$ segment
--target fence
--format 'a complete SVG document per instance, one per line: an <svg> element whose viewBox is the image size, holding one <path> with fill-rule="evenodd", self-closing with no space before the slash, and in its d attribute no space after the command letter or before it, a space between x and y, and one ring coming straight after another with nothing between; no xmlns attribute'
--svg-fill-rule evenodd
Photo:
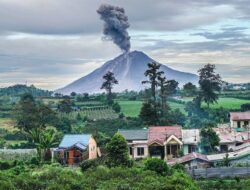
<svg viewBox="0 0 250 190"><path fill-rule="evenodd" d="M230 177L234 177L238 176L239 177L250 176L250 167L224 167L220 168L214 168L200 169L196 169L188 170L188 173L194 178L219 178Z"/></svg>

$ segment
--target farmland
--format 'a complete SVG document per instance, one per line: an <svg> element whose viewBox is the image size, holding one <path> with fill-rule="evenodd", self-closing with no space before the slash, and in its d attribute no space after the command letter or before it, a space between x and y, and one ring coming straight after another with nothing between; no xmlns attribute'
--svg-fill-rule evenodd
<svg viewBox="0 0 250 190"><path fill-rule="evenodd" d="M218 104L214 104L209 106L212 108L218 108L222 107L226 109L228 109L235 110L240 109L241 105L246 103L250 103L250 100L245 100L243 99L223 97L218 100ZM142 104L142 101L118 101L121 107L122 112L126 115L125 116L133 117L137 117L139 115ZM169 102L169 104L172 109L175 109L179 108L184 114L185 112L184 107L185 109L185 104L174 102ZM187 102L192 100L192 98L184 98L183 101ZM203 107L207 105L203 103Z"/></svg>

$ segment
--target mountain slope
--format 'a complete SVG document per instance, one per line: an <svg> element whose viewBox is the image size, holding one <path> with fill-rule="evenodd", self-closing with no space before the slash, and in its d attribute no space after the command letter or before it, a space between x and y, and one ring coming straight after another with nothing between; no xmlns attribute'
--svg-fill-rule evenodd
<svg viewBox="0 0 250 190"><path fill-rule="evenodd" d="M109 71L113 72L118 80L120 84L115 86L114 91L119 92L125 90L125 89L137 91L146 88L141 83L141 81L145 80L144 72L146 71L148 62L155 61L142 52L134 51L127 54L122 54L114 59L107 62L102 66L89 74L56 91L56 92L64 94L70 94L71 92L82 93L86 92L89 93L96 93L101 92L100 87L103 81L102 77ZM187 82L191 82L197 84L198 79L197 75L192 74L178 71L161 64L161 69L165 74L168 80L173 79L179 82L180 87Z"/></svg>

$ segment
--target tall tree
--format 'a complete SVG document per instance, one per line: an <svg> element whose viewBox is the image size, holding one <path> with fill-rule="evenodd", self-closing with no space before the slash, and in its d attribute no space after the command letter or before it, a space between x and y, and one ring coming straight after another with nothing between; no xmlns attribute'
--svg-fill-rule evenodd
<svg viewBox="0 0 250 190"><path fill-rule="evenodd" d="M18 104L14 107L13 112L13 118L15 121L15 127L17 128L29 137L35 144L39 143L40 138L39 134L40 135L44 129L49 125L53 125L55 121L56 115L54 111L52 110L47 106L41 103L36 102L32 95L30 94L24 94L21 98ZM38 157L40 157L40 151L39 147L37 147Z"/></svg>
<svg viewBox="0 0 250 190"><path fill-rule="evenodd" d="M197 92L197 87L193 84L191 82L187 82L189 83L186 83L183 87L184 94L189 97L192 96L194 96Z"/></svg>
<svg viewBox="0 0 250 190"><path fill-rule="evenodd" d="M218 136L214 130L213 130L211 126L208 125L208 126L202 128L200 132L201 138L201 143L200 143L202 148L205 153L210 153L215 151L215 147L219 145L220 140Z"/></svg>
<svg viewBox="0 0 250 190"><path fill-rule="evenodd" d="M155 62L151 62L153 63L148 63L148 68L145 72L144 75L147 77L149 77L149 80L143 81L142 80L142 84L150 84L151 86L151 92L152 98L154 103L156 103L156 91L158 84L157 78L162 76L161 75L165 72L161 71L159 71L160 67L160 65Z"/></svg>
<svg viewBox="0 0 250 190"><path fill-rule="evenodd" d="M200 95L202 99L207 105L209 108L209 105L214 103L215 101L217 104L218 96L218 91L219 93L221 89L222 81L220 75L215 73L215 65L211 64L208 64L199 70L198 71L199 75L199 79L200 91L201 89Z"/></svg>
<svg viewBox="0 0 250 190"><path fill-rule="evenodd" d="M103 76L104 81L101 87L101 89L105 89L107 93L107 101L110 106L113 102L112 93L113 86L116 84L118 84L118 82L116 78L114 77L114 73L113 73L109 71Z"/></svg>

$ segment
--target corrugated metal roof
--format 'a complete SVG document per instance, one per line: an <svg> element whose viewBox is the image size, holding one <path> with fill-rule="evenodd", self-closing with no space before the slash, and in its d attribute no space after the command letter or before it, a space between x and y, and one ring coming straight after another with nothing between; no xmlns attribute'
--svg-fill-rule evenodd
<svg viewBox="0 0 250 190"><path fill-rule="evenodd" d="M148 136L148 130L146 129L130 130L123 130L119 129L118 132L122 135L123 135L126 140L147 140Z"/></svg>
<svg viewBox="0 0 250 190"><path fill-rule="evenodd" d="M250 120L250 112L230 112L230 119L234 121L235 121Z"/></svg>
<svg viewBox="0 0 250 190"><path fill-rule="evenodd" d="M68 148L76 144L81 144L81 146L85 146L86 144L86 147L89 143L89 138L90 140L91 136L90 134L75 134L77 135L73 134L75 135L64 135L64 136L59 146L59 148Z"/></svg>

